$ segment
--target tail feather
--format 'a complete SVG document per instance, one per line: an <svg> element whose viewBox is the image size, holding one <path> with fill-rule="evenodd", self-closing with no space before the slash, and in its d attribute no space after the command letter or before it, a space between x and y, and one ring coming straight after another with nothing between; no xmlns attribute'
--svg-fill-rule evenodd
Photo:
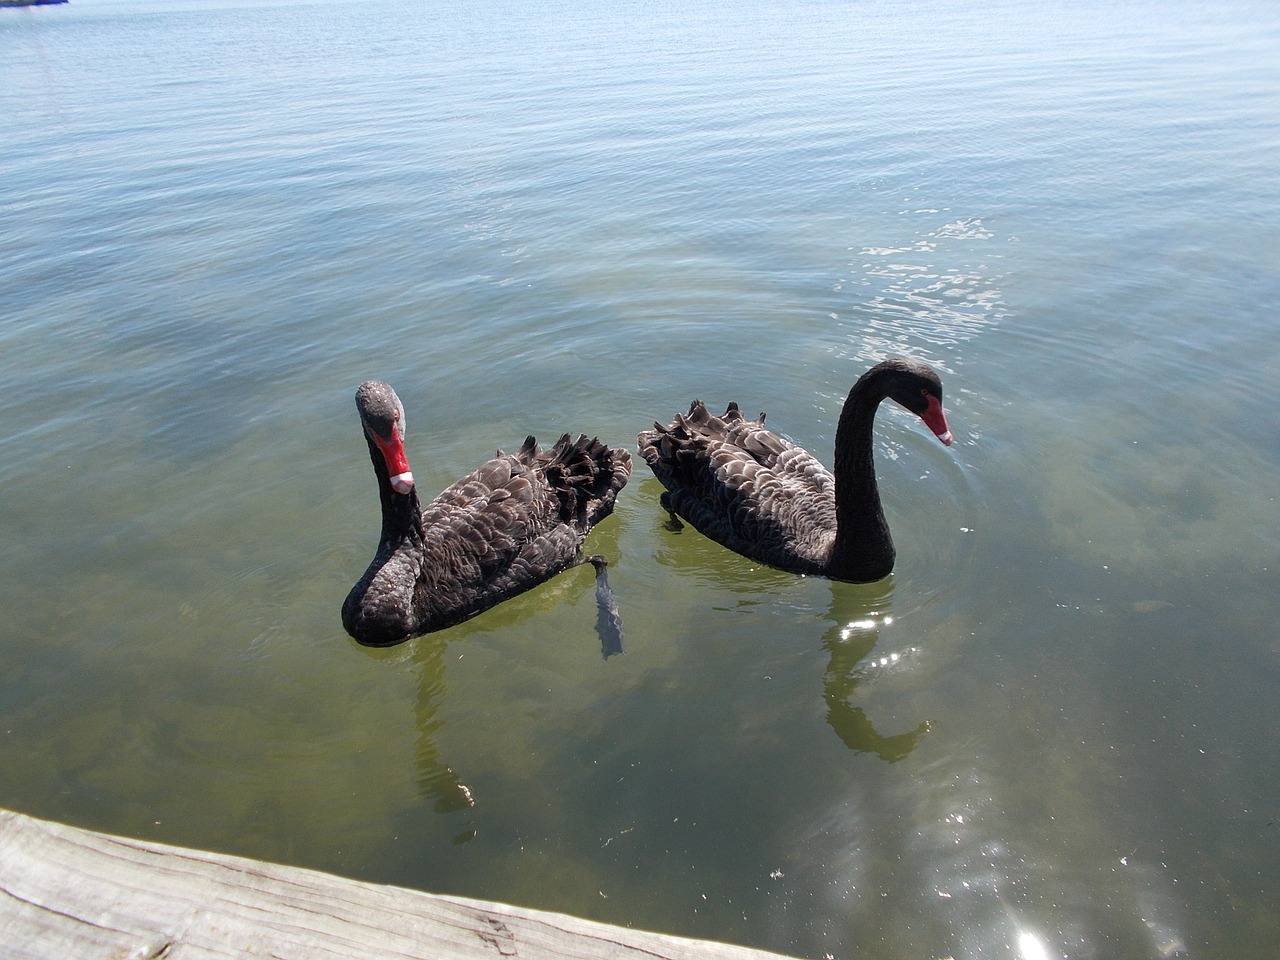
<svg viewBox="0 0 1280 960"><path fill-rule="evenodd" d="M631 458L626 450L609 448L597 438L588 438L583 434L573 441L569 434L563 434L549 450L541 450L531 436L519 453L521 461L540 467L548 483L560 502L562 516L583 527L590 527L611 513L618 494L628 480L631 469Z"/></svg>

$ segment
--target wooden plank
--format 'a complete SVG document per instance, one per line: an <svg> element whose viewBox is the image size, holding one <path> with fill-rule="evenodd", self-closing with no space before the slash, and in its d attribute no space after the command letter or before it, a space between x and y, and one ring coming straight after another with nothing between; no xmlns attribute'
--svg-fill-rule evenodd
<svg viewBox="0 0 1280 960"><path fill-rule="evenodd" d="M0 954L6 960L215 960L250 957L286 960L496 960L503 957L551 960L777 960L778 954L616 927L554 913L360 882L314 871L96 833L0 810Z"/></svg>

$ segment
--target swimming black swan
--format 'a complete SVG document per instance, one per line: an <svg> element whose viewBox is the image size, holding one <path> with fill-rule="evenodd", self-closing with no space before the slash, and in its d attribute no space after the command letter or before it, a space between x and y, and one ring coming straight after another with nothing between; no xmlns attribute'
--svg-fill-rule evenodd
<svg viewBox="0 0 1280 960"><path fill-rule="evenodd" d="M376 555L342 606L342 624L362 645L386 646L461 622L548 579L578 562L578 551L591 528L609 514L631 471L630 453L609 448L596 439L562 437L550 450L542 450L531 435L515 455L501 452L422 508L403 446L405 419L402 403L389 385L371 380L358 387L356 401L377 479L382 504L382 531Z"/></svg>
<svg viewBox="0 0 1280 960"><path fill-rule="evenodd" d="M945 445L952 442L941 404L941 382L935 370L920 361L893 358L876 365L859 378L847 398L836 430L834 474L809 452L764 427L764 413L756 420L746 420L733 402L721 419L710 414L702 402L694 400L687 415L638 435L639 451L666 489L662 505L712 539L741 554L779 569L854 582L870 582L887 576L894 566L895 552L878 493L871 443L873 420L880 401L887 396L919 416Z"/></svg>

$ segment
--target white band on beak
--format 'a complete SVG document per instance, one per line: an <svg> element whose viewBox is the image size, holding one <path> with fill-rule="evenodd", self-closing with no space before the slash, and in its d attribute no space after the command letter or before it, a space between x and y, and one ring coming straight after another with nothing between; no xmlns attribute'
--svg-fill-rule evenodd
<svg viewBox="0 0 1280 960"><path fill-rule="evenodd" d="M390 482L394 490L400 494L406 494L413 488L414 482L413 474L410 472L406 472L397 475L390 478Z"/></svg>

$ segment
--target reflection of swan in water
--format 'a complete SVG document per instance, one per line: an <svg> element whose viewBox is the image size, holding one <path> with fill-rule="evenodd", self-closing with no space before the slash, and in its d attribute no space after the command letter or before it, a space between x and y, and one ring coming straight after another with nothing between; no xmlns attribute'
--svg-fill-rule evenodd
<svg viewBox="0 0 1280 960"><path fill-rule="evenodd" d="M862 708L854 705L853 696L867 674L859 665L875 648L881 626L890 622L891 580L860 587L832 587L831 628L824 636L823 643L830 656L824 679L823 697L827 705L827 722L847 747L858 752L869 752L888 762L895 762L904 758L914 749L920 737L930 729L929 720L922 721L913 731L886 736L879 733Z"/></svg>
<svg viewBox="0 0 1280 960"><path fill-rule="evenodd" d="M870 584L858 585L830 583L831 603L824 618L832 623L821 640L830 660L824 673L823 698L827 706L827 723L850 750L874 754L887 762L896 762L908 755L931 726L926 719L910 732L888 735L881 734L854 698L858 688L870 673L862 664L876 646L881 627L890 622L889 612L894 580L888 579ZM655 555L660 565L677 570L682 578L711 584L739 595L738 608L753 608L767 601L761 598L771 590L784 590L795 583L795 577L768 567L758 567L702 537L663 539ZM805 617L794 621L798 634Z"/></svg>
<svg viewBox="0 0 1280 960"><path fill-rule="evenodd" d="M419 786L423 795L430 800L435 811L442 814L451 814L470 810L476 803L471 791L454 770L441 759L435 736L445 723L437 714L445 687L444 652L447 646L445 642L433 639L419 643L415 658L419 664L419 695L414 709L418 739L415 755ZM468 815L464 831L455 837L454 843L466 842L475 836L474 824Z"/></svg>
<svg viewBox="0 0 1280 960"><path fill-rule="evenodd" d="M421 796L429 802L435 812L444 815L464 814L463 829L453 837L454 844L464 844L477 836L473 812L477 799L458 773L441 756L435 737L446 722L438 716L446 689L444 654L450 639L456 639L470 627L463 625L448 633L424 637L410 644L396 647L378 648L361 645L357 647L371 657L394 664L416 663L419 668L419 690L414 710L417 735L415 766ZM601 557L586 558L597 570L597 612L596 629L605 658L622 651L622 621L604 572L607 565ZM565 609L564 594L577 592L577 587L569 579L561 578L544 585L515 603L504 606L508 615L515 614L510 624L518 624L544 609Z"/></svg>
<svg viewBox="0 0 1280 960"><path fill-rule="evenodd" d="M454 836L454 844L464 843L475 837L475 824L470 812L475 805L475 799L470 789L452 767L441 758L436 738L445 721L437 716L446 690L444 654L449 642L439 635L394 648L358 647L366 654L389 665L417 664L418 668L418 691L414 709L417 738L415 753L415 766L420 795L429 802L436 813L447 815L467 812L462 831Z"/></svg>

